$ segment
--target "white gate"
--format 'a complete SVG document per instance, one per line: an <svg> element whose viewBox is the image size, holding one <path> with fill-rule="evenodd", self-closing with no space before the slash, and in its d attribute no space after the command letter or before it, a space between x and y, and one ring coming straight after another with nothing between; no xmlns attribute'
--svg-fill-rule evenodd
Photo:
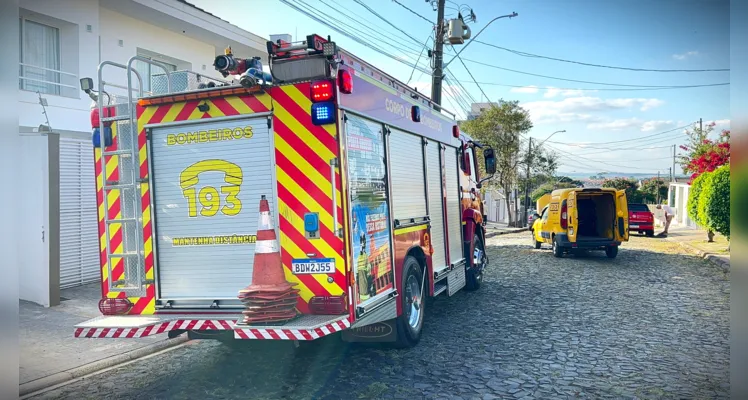
<svg viewBox="0 0 748 400"><path fill-rule="evenodd" d="M99 243L97 224L98 224L93 153L93 147L90 139L60 137L59 157L60 245L60 288L66 288L100 280Z"/></svg>

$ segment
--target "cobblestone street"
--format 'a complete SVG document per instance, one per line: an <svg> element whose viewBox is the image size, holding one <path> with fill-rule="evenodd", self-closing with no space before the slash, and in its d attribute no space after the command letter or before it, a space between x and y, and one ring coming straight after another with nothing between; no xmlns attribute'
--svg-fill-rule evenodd
<svg viewBox="0 0 748 400"><path fill-rule="evenodd" d="M532 398L729 398L729 276L701 259L684 253L678 244L659 239L634 236L623 245L617 259L609 260L602 251L555 259L548 248L531 250L529 232L489 238L490 267L482 287L478 292L461 292L452 297L442 296L428 303L422 343L410 350L392 350L381 346L344 344L335 336L302 346L296 353L288 342L255 341L225 344L215 341L193 341L180 348L96 375L39 395L36 399L271 399L282 398L363 399L394 398L398 399L445 398L453 399Z"/></svg>

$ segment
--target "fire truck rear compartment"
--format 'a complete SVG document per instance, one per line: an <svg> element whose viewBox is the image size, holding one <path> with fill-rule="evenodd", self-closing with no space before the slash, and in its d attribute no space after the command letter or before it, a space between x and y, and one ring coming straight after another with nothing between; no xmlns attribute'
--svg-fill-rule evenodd
<svg viewBox="0 0 748 400"><path fill-rule="evenodd" d="M157 307L192 308L217 307L242 307L237 298L238 291L251 283L258 214L258 204L262 195L268 199L277 234L276 197L273 179L274 174L273 143L266 116L158 127L151 129L151 173L155 219L156 255Z"/></svg>

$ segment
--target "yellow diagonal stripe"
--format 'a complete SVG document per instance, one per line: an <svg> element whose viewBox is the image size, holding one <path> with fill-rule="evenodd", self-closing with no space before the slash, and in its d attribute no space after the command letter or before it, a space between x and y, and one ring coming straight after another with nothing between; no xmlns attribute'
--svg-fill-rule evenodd
<svg viewBox="0 0 748 400"><path fill-rule="evenodd" d="M330 193L332 188L329 178L329 173L327 177L321 175L318 170L311 166L306 159L302 157L284 140L277 134L275 136L275 147L292 163L310 179L326 196L332 200L332 198ZM340 193L336 188L336 204L340 204Z"/></svg>
<svg viewBox="0 0 748 400"><path fill-rule="evenodd" d="M250 108L246 103L236 96L232 96L225 99L239 114L251 114L256 112Z"/></svg>
<svg viewBox="0 0 748 400"><path fill-rule="evenodd" d="M301 250L298 246L281 231L281 248L294 259L303 259L308 258L305 252ZM312 277L330 294L335 296L343 293L342 289L335 283L328 283L326 275L313 274ZM293 275L292 271L288 268L285 268L286 276ZM308 298L304 300L308 302ZM294 275L295 280L297 279Z"/></svg>
<svg viewBox="0 0 748 400"><path fill-rule="evenodd" d="M303 125L297 120L283 107L276 103L274 106L274 115L287 127L309 146L311 150L320 156L324 160L328 162L336 156L325 146Z"/></svg>
<svg viewBox="0 0 748 400"><path fill-rule="evenodd" d="M334 231L333 226L333 218L330 212L332 201L329 205L323 206L320 205L312 198L292 179L279 167L276 170L278 183L283 185L286 189L312 212L318 212L319 214L320 222L327 227L330 231Z"/></svg>
<svg viewBox="0 0 748 400"><path fill-rule="evenodd" d="M278 208L281 214L295 229L301 236L305 235L303 218L289 207L280 199L278 199ZM339 254L333 249L327 241L321 239L319 240L310 240L309 243L316 249L318 253L327 258L335 258L336 262L336 268L343 274L344 270L342 262L343 261Z"/></svg>
<svg viewBox="0 0 748 400"><path fill-rule="evenodd" d="M287 85L280 87L283 91L309 115L311 111L311 100L305 95L294 85ZM335 124L327 124L322 127L332 136L335 137L337 128L336 128Z"/></svg>
<svg viewBox="0 0 748 400"><path fill-rule="evenodd" d="M174 103L169 110L165 115L161 122L163 123L170 122L174 122L179 113L181 112L184 107L186 103Z"/></svg>

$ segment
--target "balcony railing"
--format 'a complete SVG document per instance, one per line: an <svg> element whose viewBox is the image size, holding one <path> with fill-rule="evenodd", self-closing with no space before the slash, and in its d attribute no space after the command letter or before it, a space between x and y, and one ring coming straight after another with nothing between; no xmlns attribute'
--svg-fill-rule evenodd
<svg viewBox="0 0 748 400"><path fill-rule="evenodd" d="M19 63L19 88L23 90L52 95L57 95L65 97L75 98L79 98L79 84L78 75L73 73L38 66L24 63Z"/></svg>

